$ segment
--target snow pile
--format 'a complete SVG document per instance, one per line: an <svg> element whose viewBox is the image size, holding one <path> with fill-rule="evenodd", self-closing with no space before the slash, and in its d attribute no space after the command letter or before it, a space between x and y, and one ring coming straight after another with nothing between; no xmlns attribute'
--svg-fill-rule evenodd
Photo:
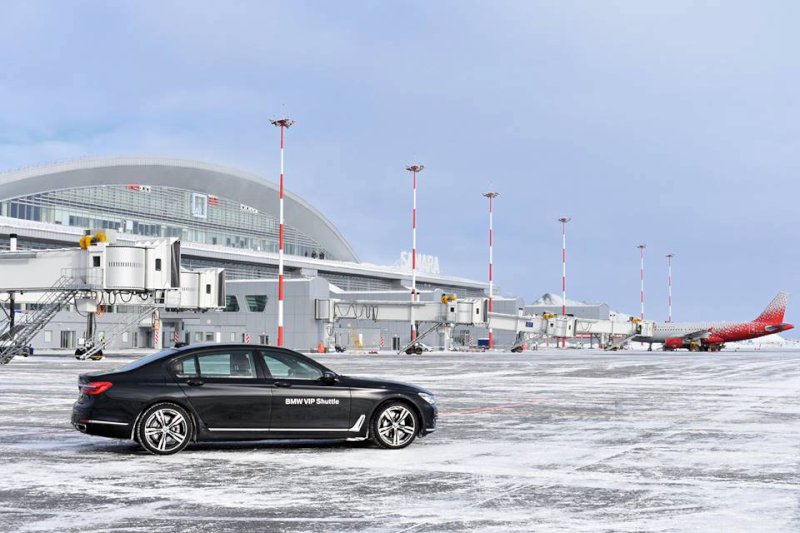
<svg viewBox="0 0 800 533"><path fill-rule="evenodd" d="M777 334L774 334L737 342L726 343L726 349L759 349L763 348L794 349L800 348L800 341L793 339L786 339Z"/></svg>
<svg viewBox="0 0 800 533"><path fill-rule="evenodd" d="M563 299L561 296L551 293L545 293L538 299L530 304L528 305L541 306L559 306L563 305ZM571 307L591 305L597 305L584 301L579 301L567 299L567 306Z"/></svg>
<svg viewBox="0 0 800 533"><path fill-rule="evenodd" d="M623 322L629 322L634 316L624 313L618 312L611 310L609 313L609 317L612 321Z"/></svg>

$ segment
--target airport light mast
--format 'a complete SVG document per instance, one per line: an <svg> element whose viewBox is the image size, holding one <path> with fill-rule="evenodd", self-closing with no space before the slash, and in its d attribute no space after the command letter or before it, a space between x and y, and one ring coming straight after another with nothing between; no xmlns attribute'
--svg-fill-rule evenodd
<svg viewBox="0 0 800 533"><path fill-rule="evenodd" d="M412 199L412 280L411 299L412 305L410 311L410 320L411 330L410 339L412 343L416 340L417 334L416 325L414 315L414 308L413 304L418 301L418 294L416 288L416 209L417 203L416 199L417 189L417 174L424 169L423 165L417 164L408 166L407 165L406 170L411 172L413 177L412 188L413 186Z"/></svg>
<svg viewBox="0 0 800 533"><path fill-rule="evenodd" d="M672 259L674 256L673 252L666 255L666 257L668 260L668 314L668 322L672 323L673 319L672 318Z"/></svg>
<svg viewBox="0 0 800 533"><path fill-rule="evenodd" d="M284 144L285 130L293 125L293 120L286 118L271 120L272 125L280 127L280 168L279 191L279 250L278 295L278 335L277 346L283 347L284 343L284 237L285 233L284 228Z"/></svg>
<svg viewBox="0 0 800 533"><path fill-rule="evenodd" d="M557 220L562 223L562 316L566 316L566 225L572 219L569 217L562 217ZM562 348L566 348L566 338L562 337Z"/></svg>
<svg viewBox="0 0 800 533"><path fill-rule="evenodd" d="M644 251L647 245L641 244L636 247L640 250L640 294L641 310L640 319L644 321Z"/></svg>
<svg viewBox="0 0 800 533"><path fill-rule="evenodd" d="M489 282L489 294L488 307L489 313L493 312L493 201L499 194L499 192L488 192L482 194L489 199L489 266L488 270ZM490 323L488 331L489 338L488 340L490 349L493 348L493 330Z"/></svg>

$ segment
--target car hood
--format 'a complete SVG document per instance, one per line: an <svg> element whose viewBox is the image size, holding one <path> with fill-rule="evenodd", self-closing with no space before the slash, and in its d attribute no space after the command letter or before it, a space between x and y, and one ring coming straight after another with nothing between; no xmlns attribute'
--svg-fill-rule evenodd
<svg viewBox="0 0 800 533"><path fill-rule="evenodd" d="M350 376L345 376L339 375L342 384L352 387L365 388L371 388L393 390L416 393L424 393L432 395L434 394L426 389L412 384L391 380L377 378L366 378Z"/></svg>

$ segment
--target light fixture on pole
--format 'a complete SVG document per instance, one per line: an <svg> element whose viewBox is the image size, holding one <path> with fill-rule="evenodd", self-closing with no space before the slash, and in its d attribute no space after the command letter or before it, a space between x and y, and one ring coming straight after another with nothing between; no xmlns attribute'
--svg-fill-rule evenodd
<svg viewBox="0 0 800 533"><path fill-rule="evenodd" d="M569 217L562 217L557 220L562 223L562 316L566 316L566 243L566 225L572 219ZM566 348L566 338L562 336L562 348Z"/></svg>
<svg viewBox="0 0 800 533"><path fill-rule="evenodd" d="M636 247L640 250L640 298L641 306L640 319L644 321L644 251L647 245L641 244Z"/></svg>
<svg viewBox="0 0 800 533"><path fill-rule="evenodd" d="M482 194L489 199L489 266L488 270L489 284L489 294L488 307L489 313L493 312L493 200L500 194L497 192L488 192ZM493 330L490 324L488 332L489 349L493 348Z"/></svg>
<svg viewBox="0 0 800 533"><path fill-rule="evenodd" d="M284 344L284 233L284 146L285 130L291 126L294 122L290 119L286 118L271 120L271 124L280 127L280 168L279 191L279 250L278 295L278 333L277 346L282 347Z"/></svg>
<svg viewBox="0 0 800 533"><path fill-rule="evenodd" d="M414 303L418 302L418 294L416 288L416 209L417 203L416 199L417 189L417 174L424 169L423 165L417 164L408 166L407 165L406 170L411 172L413 177L412 187L413 187L412 198L412 277L411 300L412 304L410 312L411 333L410 338L412 343L416 340L417 334L416 325L414 315Z"/></svg>
<svg viewBox="0 0 800 533"><path fill-rule="evenodd" d="M673 322L672 315L672 259L674 256L673 252L666 255L668 262L668 311L668 322Z"/></svg>

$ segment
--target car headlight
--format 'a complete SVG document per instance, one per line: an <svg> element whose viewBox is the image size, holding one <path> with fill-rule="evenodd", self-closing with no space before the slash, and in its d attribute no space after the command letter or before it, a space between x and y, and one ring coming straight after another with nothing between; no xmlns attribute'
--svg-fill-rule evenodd
<svg viewBox="0 0 800 533"><path fill-rule="evenodd" d="M427 402L432 405L436 405L436 399L434 395L421 392L417 394L421 397L421 398Z"/></svg>

